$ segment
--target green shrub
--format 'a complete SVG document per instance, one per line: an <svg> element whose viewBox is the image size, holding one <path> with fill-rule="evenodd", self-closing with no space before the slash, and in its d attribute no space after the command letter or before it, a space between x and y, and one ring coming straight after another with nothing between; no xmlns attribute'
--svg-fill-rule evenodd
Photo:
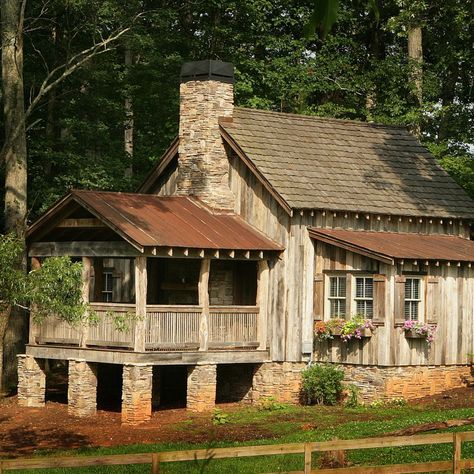
<svg viewBox="0 0 474 474"><path fill-rule="evenodd" d="M219 409L215 409L213 414L212 417L212 423L215 425L219 425L226 424L230 422L229 417L229 415L225 413L221 410Z"/></svg>
<svg viewBox="0 0 474 474"><path fill-rule="evenodd" d="M343 369L337 366L329 364L315 364L302 371L302 398L304 403L309 404L318 404L333 405L337 403L341 397L343 386L342 382L344 375Z"/></svg>

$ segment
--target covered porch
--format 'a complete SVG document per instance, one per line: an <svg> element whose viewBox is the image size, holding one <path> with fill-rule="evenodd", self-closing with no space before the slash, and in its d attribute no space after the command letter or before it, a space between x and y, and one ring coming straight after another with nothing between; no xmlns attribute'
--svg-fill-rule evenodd
<svg viewBox="0 0 474 474"><path fill-rule="evenodd" d="M46 257L66 255L83 263L83 300L90 305L92 323L75 328L52 314L39 327L31 321L29 342L30 348L41 346L144 353L226 351L267 351L267 309L269 273L272 262L283 248L233 214L216 214L194 198L80 191L73 191L33 225L28 233L31 268L39 266Z"/></svg>

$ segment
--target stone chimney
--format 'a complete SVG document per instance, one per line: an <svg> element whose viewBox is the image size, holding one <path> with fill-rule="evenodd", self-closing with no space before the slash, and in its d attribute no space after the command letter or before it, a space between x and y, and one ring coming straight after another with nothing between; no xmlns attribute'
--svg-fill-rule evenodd
<svg viewBox="0 0 474 474"><path fill-rule="evenodd" d="M181 195L190 195L198 197L214 209L229 210L234 209L234 197L229 187L229 164L227 156L219 129L219 117L233 117L233 65L225 62L209 60L185 63L181 68L180 100L179 150L177 193Z"/></svg>

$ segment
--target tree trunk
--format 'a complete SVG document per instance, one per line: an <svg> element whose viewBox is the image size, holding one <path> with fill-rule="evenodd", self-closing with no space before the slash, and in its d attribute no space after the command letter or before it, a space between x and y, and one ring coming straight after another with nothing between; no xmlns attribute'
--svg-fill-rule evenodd
<svg viewBox="0 0 474 474"><path fill-rule="evenodd" d="M23 22L24 2L13 0L0 0L2 28L2 77L4 98L4 109L5 141L7 145L5 153L5 231L13 232L22 238L26 224L27 196L27 159L24 111L23 74Z"/></svg>
<svg viewBox="0 0 474 474"><path fill-rule="evenodd" d="M422 84L423 75L422 66L423 60L422 37L422 30L420 26L416 26L408 29L408 55L411 67L411 78L413 86L414 96L418 106L421 107L422 103L422 90L423 82ZM421 133L420 125L419 122L414 125L413 133L419 137Z"/></svg>
<svg viewBox="0 0 474 474"><path fill-rule="evenodd" d="M24 238L27 210L27 159L24 102L23 81L23 27L24 11L26 0L0 0L2 52L2 73L4 112L5 142L5 232L12 232L21 238ZM27 324L25 311L13 309L3 314L3 320L0 326L0 340L3 352L3 369L0 375L3 390L8 390L16 386L16 356L24 347L24 341ZM26 270L26 259L23 264Z"/></svg>
<svg viewBox="0 0 474 474"><path fill-rule="evenodd" d="M133 173L132 156L133 158L133 140L134 124L133 103L130 91L127 91L127 93L124 104L125 112L124 135L124 148L125 154L130 161L130 165L125 169L125 177L131 177ZM125 54L124 59L127 71L133 63L133 53L127 41L125 48Z"/></svg>

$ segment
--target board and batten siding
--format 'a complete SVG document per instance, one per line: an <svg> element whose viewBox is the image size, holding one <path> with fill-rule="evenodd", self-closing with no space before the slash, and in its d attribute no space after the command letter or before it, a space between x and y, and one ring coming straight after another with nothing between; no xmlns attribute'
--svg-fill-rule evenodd
<svg viewBox="0 0 474 474"><path fill-rule="evenodd" d="M385 310L375 321L377 327L370 338L344 343L336 336L333 340L315 343L315 360L354 364L391 366L468 364L471 359L468 355L474 351L473 339L474 317L474 269L464 264L460 266L443 264L415 265L411 263L388 265L320 242L316 242L315 275L352 275L356 272L369 273L374 272L374 278L385 277L385 290L383 295ZM415 275L419 272L423 279L423 296L424 310L420 317L420 321L437 325L437 333L434 341L430 347L423 339L407 339L401 328L403 321L396 311L396 300L399 295L398 285L403 285L403 276L409 276L411 271ZM320 295L324 285L318 285L315 298L322 298L327 305L327 294ZM327 320L327 313L323 317Z"/></svg>
<svg viewBox="0 0 474 474"><path fill-rule="evenodd" d="M439 297L440 304L438 313L439 323L438 334L430 352L423 340L406 340L399 327L395 327L394 298L397 273L398 269L331 246L322 258L316 254L322 251L309 237L307 226L323 228L458 235L468 239L470 230L468 223L453 219L431 217L419 218L405 216L371 215L364 213L326 211L322 210L295 210L291 217L239 157L229 150L229 185L235 197L234 211L250 224L286 248L279 258L269 262L267 305L268 309L267 340L272 361L299 361L309 354L312 345L314 320L313 295L315 278L325 270L359 269L363 259L373 271L386 276L384 292L385 296L383 326L378 327L371 340L339 347L336 342L317 345L315 356L339 362L373 365L451 364L468 362L467 352L474 352L472 332L474 321L473 311L474 269L452 266L433 267L433 277L438 272ZM159 180L153 192L162 196L175 194L177 169L175 162ZM458 277L459 272L464 272L462 278ZM451 311L452 303L457 306ZM342 254L346 260L342 263ZM453 317L445 316L449 312Z"/></svg>

